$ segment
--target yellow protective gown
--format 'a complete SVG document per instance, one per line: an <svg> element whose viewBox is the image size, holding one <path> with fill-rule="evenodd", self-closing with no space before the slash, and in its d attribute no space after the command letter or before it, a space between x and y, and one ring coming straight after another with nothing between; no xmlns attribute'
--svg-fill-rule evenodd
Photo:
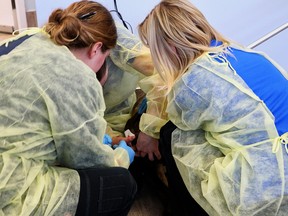
<svg viewBox="0 0 288 216"><path fill-rule="evenodd" d="M135 36L127 29L122 25L116 21L117 29L117 44L115 48L111 50L109 59L107 57L107 64L109 72L107 81L103 88L104 97L106 106L105 117L107 121L108 125L114 132L107 132L111 135L123 135L125 125L127 121L131 116L130 113L135 102L136 102L136 98L135 91L138 85L139 80L140 80L145 76L133 68L131 64L136 56L142 54L141 51L143 46L139 39Z"/></svg>
<svg viewBox="0 0 288 216"><path fill-rule="evenodd" d="M167 122L167 116L166 112L167 100L165 94L166 90L163 88L164 84L159 74L156 72L151 76L149 76L143 79L139 82L140 88L146 93L147 101L147 112L142 114L139 125L139 129L146 134L159 140L161 126L162 128Z"/></svg>
<svg viewBox="0 0 288 216"><path fill-rule="evenodd" d="M263 102L258 98L226 62L219 63L211 54L204 54L192 64L188 70L176 83L169 95L167 110L169 118L178 127L172 134L172 153L183 180L192 197L211 215L225 216L230 215L262 215L287 215L288 209L288 188L287 181L288 177L287 154L281 148L272 154L273 141L277 140L278 134L274 124L274 118Z"/></svg>
<svg viewBox="0 0 288 216"><path fill-rule="evenodd" d="M107 64L109 72L107 81L103 87L103 90L106 107L105 114L105 118L110 128L107 132L112 136L119 135L123 135L125 125L128 119L131 118L131 113L133 106L136 101L135 89L139 86L139 81L145 77L153 74L153 68L150 70L149 66L151 62L139 66L135 64L136 59L140 58L143 62L151 60L149 50L143 45L138 37L134 35L120 23L116 22L118 38L117 39L117 44L115 48L111 50L109 59L107 57Z"/></svg>
<svg viewBox="0 0 288 216"><path fill-rule="evenodd" d="M80 186L79 174L74 169L96 167L129 166L129 160L128 155L124 149L119 148L114 151L108 146L101 143L105 132L106 122L103 118L105 107L102 88L93 71L81 61L77 60L65 46L58 46L51 42L46 33L37 33L25 41L8 54L0 57L0 107L0 216L39 215L71 215L75 214L78 202Z"/></svg>

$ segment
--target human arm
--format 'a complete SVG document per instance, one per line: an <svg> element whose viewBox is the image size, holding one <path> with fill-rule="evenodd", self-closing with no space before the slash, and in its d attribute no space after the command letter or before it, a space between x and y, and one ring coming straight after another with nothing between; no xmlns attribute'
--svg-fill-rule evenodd
<svg viewBox="0 0 288 216"><path fill-rule="evenodd" d="M129 73L133 73L145 75L141 77L149 76L153 74L154 67L152 61L151 55L150 54L150 50L145 46L144 46L139 37L135 35L118 22L116 22L117 32L118 36L117 40L117 44L115 48L111 50L110 56L113 62L121 69Z"/></svg>
<svg viewBox="0 0 288 216"><path fill-rule="evenodd" d="M121 25L117 24L118 36L117 45L115 49L113 49L110 55L113 64L109 63L112 70L107 84L104 88L105 101L108 108L105 117L109 123L111 130L107 132L112 135L116 126L115 121L119 126L120 124L119 118L121 121L120 115L115 115L114 119L109 111L111 106L115 111L116 104L120 104L127 95L133 95L137 86L140 85L147 94L148 102L148 108L141 118L142 123L141 132L137 140L138 155L144 156L148 153L150 161L154 159L154 154L159 160L161 157L158 147L158 141L160 128L166 123L158 114L162 111L161 102L162 98L159 97L157 86L158 82L155 82L153 73L154 68L149 49L143 45L139 38L134 35L128 30ZM142 86L139 82L148 79ZM119 76L116 80L114 76ZM130 87L131 91L129 93L128 91ZM113 93L117 88L117 92ZM114 103L116 99L118 102ZM132 108L133 104L130 105Z"/></svg>
<svg viewBox="0 0 288 216"><path fill-rule="evenodd" d="M105 127L106 123L102 118L96 116L95 119L91 119L86 122L73 131L65 132L60 135L56 133L53 134L54 140L55 141L58 155L58 160L61 165L73 168L85 168L101 166L120 166L128 168L130 164L129 159L129 155L127 151L119 148L115 149L114 150L103 144L101 138L106 131L99 127Z"/></svg>
<svg viewBox="0 0 288 216"><path fill-rule="evenodd" d="M161 159L161 155L159 149L159 140L148 135L142 132L140 132L138 136L137 142L136 145L136 155L138 156L145 157L147 154L150 161L152 161L155 159L154 157L159 160Z"/></svg>
<svg viewBox="0 0 288 216"><path fill-rule="evenodd" d="M165 111L166 107L166 101L165 90L162 88L163 84L161 79L159 75L156 73L151 76L145 78L140 81L140 86L142 90L146 93L147 103L147 108L146 112L142 114L139 124L139 127L141 131L138 138L136 146L137 150L137 155L144 157L148 154L148 158L153 161L155 155L157 159L161 159L161 155L159 151L159 146L158 140L161 127L167 122L167 116Z"/></svg>
<svg viewBox="0 0 288 216"><path fill-rule="evenodd" d="M129 146L133 145L131 143L135 138L135 136L129 136L125 137L119 136L112 137L108 134L105 134L103 139L103 143L108 145L112 147L117 146L115 145L119 145L120 142L123 141L129 145Z"/></svg>
<svg viewBox="0 0 288 216"><path fill-rule="evenodd" d="M138 37L134 35L127 29L123 25L116 22L118 35L116 48L112 49L109 58L107 59L107 63L109 70L108 79L104 87L104 94L106 106L105 117L108 123L107 132L112 136L118 135L123 136L124 128L126 123L131 117L131 111L136 101L136 96L135 91L138 86L138 82L146 76L151 75L153 71L153 66L149 50L143 45Z"/></svg>
<svg viewBox="0 0 288 216"><path fill-rule="evenodd" d="M73 59L70 64L63 65L61 69L56 71L47 68L48 72L44 69L46 73L46 82L41 82L39 88L44 89L42 94L45 99L51 127L52 134L57 152L57 160L60 165L72 168L84 168L102 166L118 166L129 167L129 157L125 150L114 150L102 144L103 137L105 133L106 123L103 117L105 108L102 92L102 88L99 82L97 81L93 72L85 66L80 66L78 62Z"/></svg>
<svg viewBox="0 0 288 216"><path fill-rule="evenodd" d="M125 149L129 156L130 165L133 162L135 154L135 152L132 148L132 147L126 144L128 143L124 140L129 140L130 142L136 137L127 137L127 139L123 138L117 138L116 140L111 138L108 134L105 134L104 136L103 143L109 146L114 149Z"/></svg>

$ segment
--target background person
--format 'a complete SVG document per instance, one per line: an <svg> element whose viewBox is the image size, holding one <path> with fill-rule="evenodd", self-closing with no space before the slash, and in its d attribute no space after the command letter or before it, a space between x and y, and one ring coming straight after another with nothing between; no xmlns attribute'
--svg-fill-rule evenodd
<svg viewBox="0 0 288 216"><path fill-rule="evenodd" d="M166 111L171 122L162 128L160 140L162 156L167 166L168 179L176 206L174 215L190 215L202 209L193 209L193 199L176 192L172 189L183 189L183 182L191 195L209 215L285 215L288 209L287 163L288 123L288 89L287 72L283 71L278 65L265 55L245 48L230 41L219 34L207 21L203 14L187 0L163 0L156 6L139 26L139 34L141 39L150 49L155 68L164 82L167 90L167 106Z"/></svg>
<svg viewBox="0 0 288 216"><path fill-rule="evenodd" d="M161 155L158 147L158 143L160 128L167 122L159 117L155 118L155 111L159 112L158 107L159 101L157 101L158 93L154 94L158 84L154 82L155 72L149 49L143 45L139 37L133 34L120 23L116 22L117 32L117 44L111 51L109 56L106 61L108 70L107 80L103 86L103 91L106 107L104 118L108 122L107 133L111 136L113 141L124 136L124 132L127 128L135 135L135 139L131 143L136 153L136 156L132 164L130 165L129 170L137 182L138 193L141 193L145 187L158 193L163 199L164 205L166 205L166 194L167 188L162 185L167 183L161 159Z"/></svg>
<svg viewBox="0 0 288 216"><path fill-rule="evenodd" d="M111 49L116 45L117 34L115 24L109 11L100 4L92 1L80 1L72 4L66 9L56 9L50 16L47 24L42 31L30 33L30 37L0 57L1 90L0 128L1 132L0 141L0 195L1 199L0 210L1 214L8 215L127 215L136 193L136 183L127 169L134 156L134 151L123 141L119 143L119 147L114 150L109 146L102 143L105 133L106 123L104 116L105 105L101 86L95 74L102 66ZM12 39L21 38L24 34Z"/></svg>
<svg viewBox="0 0 288 216"><path fill-rule="evenodd" d="M105 118L108 123L107 133L112 137L118 136L122 137L126 128L127 121L133 117L135 110L133 110L134 105L139 102L137 100L136 90L139 86L144 93L148 101L144 114L142 111L139 127L137 121L137 129L139 135L135 141L137 155L143 157L147 156L152 162L156 157L159 161L161 157L158 147L158 143L160 128L167 122L160 118L155 119L158 102L153 98L154 94L153 89L157 88L157 83L154 83L152 78L155 72L149 49L143 45L139 37L133 34L120 23L116 22L117 30L117 44L111 51L109 56L107 59L107 67L109 71L106 83L104 84L103 89L106 107L105 114ZM140 94L140 99L144 98Z"/></svg>

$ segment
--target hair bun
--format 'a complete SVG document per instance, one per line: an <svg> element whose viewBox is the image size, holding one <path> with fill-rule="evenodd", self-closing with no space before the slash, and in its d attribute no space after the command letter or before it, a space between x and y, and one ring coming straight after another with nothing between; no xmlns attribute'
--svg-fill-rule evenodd
<svg viewBox="0 0 288 216"><path fill-rule="evenodd" d="M63 19L63 11L64 13L63 9L58 9L53 12L53 16L50 16L49 18L49 22L52 22L60 24Z"/></svg>
<svg viewBox="0 0 288 216"><path fill-rule="evenodd" d="M103 52L115 46L117 38L117 33L114 21L112 16L108 10L105 7L98 3L93 1L84 1L80 0L82 1L75 2L65 9L58 8L52 12L44 28L46 32L50 35L51 40L55 43L59 45L64 45L70 48L79 48L88 47L92 44L99 41L103 43L101 49Z"/></svg>

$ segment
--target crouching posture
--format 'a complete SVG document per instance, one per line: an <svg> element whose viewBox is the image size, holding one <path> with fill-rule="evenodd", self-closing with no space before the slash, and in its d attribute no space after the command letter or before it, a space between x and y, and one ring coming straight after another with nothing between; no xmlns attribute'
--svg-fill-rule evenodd
<svg viewBox="0 0 288 216"><path fill-rule="evenodd" d="M96 79L96 74L103 64L110 51L116 44L117 37L115 24L109 11L100 4L92 1L80 1L72 4L66 9L58 9L53 12L44 28L37 32L23 34L12 39L17 41L25 35L26 39L0 57L1 94L0 111L0 215L94 215L127 215L136 193L136 183L127 169L134 158L134 151L123 141L114 149L102 143L107 125L104 116L105 106L101 83ZM3 47L9 47L9 41Z"/></svg>

